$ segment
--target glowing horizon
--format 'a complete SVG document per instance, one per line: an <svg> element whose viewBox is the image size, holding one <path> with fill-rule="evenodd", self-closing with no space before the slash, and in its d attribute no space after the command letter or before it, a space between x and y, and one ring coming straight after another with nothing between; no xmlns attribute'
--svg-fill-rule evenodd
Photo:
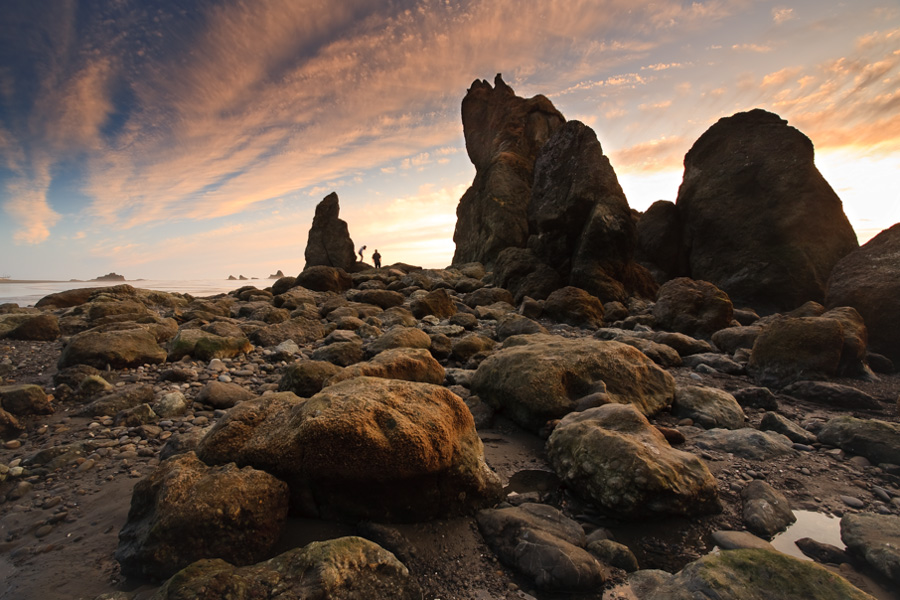
<svg viewBox="0 0 900 600"><path fill-rule="evenodd" d="M187 12L172 0L110 2L60 5L52 12L24 3L8 7L6 23L0 26L0 217L4 273L17 278L88 279L113 271L132 279L186 279L299 272L315 204L335 190L355 244L380 249L385 261L444 267L452 259L456 204L475 174L464 147L458 106L471 82L501 73L519 96L546 95L568 119L579 119L595 129L633 208L643 210L657 199L676 200L684 153L718 119L756 106L779 114L814 141L817 166L841 198L861 243L900 220L900 200L894 180L900 167L900 8L890 0L865 0L847 6L843 2L712 0L687 4L673 0L651 3L616 0L546 1L527 10L512 0L399 0L389 5L374 0L217 2Z"/></svg>

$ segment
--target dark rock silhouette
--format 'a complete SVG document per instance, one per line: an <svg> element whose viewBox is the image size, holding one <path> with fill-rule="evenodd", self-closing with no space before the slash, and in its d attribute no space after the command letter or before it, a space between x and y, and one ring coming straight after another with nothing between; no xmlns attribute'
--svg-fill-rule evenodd
<svg viewBox="0 0 900 600"><path fill-rule="evenodd" d="M493 89L486 81L474 81L461 106L468 154L476 168L475 181L460 201L457 213L455 264L478 261L494 271L494 283L508 288L518 302L527 295L541 300L554 290L567 285L576 286L605 301L624 301L630 294L651 297L657 287L648 271L633 261L636 244L636 230L626 198L593 130L578 121L568 122L544 96L520 99L498 74Z"/></svg>
<svg viewBox="0 0 900 600"><path fill-rule="evenodd" d="M457 210L458 219L454 239L456 247L453 263L480 262L491 268L502 250L509 247L525 247L528 236L528 214L534 163L538 150L556 129L566 121L546 97L539 95L529 99L519 98L498 73L493 88L486 80L475 80L462 101L462 118L467 152L476 169L475 179L461 200Z"/></svg>
<svg viewBox="0 0 900 600"><path fill-rule="evenodd" d="M268 279L279 279L285 276L282 270L279 269L275 274L268 275Z"/></svg>
<svg viewBox="0 0 900 600"><path fill-rule="evenodd" d="M721 119L698 139L685 157L685 173L676 204L683 224L683 250L691 278L709 281L725 291L737 305L747 305L766 312L793 309L808 300L823 301L826 281L835 263L858 247L855 234L843 211L841 201L815 167L813 144L806 136L775 114L757 109Z"/></svg>
<svg viewBox="0 0 900 600"><path fill-rule="evenodd" d="M859 312L868 327L869 345L872 351L883 354L892 360L895 365L900 365L900 224L896 224L878 235L860 248L841 259L833 269L827 288L825 302L828 307L851 306Z"/></svg>
<svg viewBox="0 0 900 600"><path fill-rule="evenodd" d="M126 281L125 277L114 272L111 272L107 274L96 278L91 281Z"/></svg>
<svg viewBox="0 0 900 600"><path fill-rule="evenodd" d="M306 262L305 269L314 266L324 266L333 267L350 271L356 261L356 255L353 242L350 237L347 223L339 218L339 200L337 194L332 192L317 205L312 225L309 232L305 255Z"/></svg>

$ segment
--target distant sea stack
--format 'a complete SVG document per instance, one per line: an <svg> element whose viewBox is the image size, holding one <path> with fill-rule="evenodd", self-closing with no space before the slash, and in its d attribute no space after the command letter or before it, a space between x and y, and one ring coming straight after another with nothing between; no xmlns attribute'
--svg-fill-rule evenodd
<svg viewBox="0 0 900 600"><path fill-rule="evenodd" d="M90 281L124 281L127 279L122 275L116 274L115 272L111 272L107 274L96 278Z"/></svg>
<svg viewBox="0 0 900 600"><path fill-rule="evenodd" d="M280 268L275 274L268 275L268 279L279 279L285 276Z"/></svg>
<svg viewBox="0 0 900 600"><path fill-rule="evenodd" d="M350 237L347 223L339 218L339 200L337 194L332 192L317 205L312 225L309 231L307 245L305 251L306 264L304 269L315 266L325 266L338 268L351 271L356 259L353 241Z"/></svg>

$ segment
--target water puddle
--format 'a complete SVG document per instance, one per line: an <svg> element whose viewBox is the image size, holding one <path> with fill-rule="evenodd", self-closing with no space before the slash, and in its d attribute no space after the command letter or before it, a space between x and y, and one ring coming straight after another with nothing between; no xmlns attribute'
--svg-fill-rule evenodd
<svg viewBox="0 0 900 600"><path fill-rule="evenodd" d="M794 542L799 539L808 538L843 549L844 544L840 536L840 519L828 514L803 510L795 510L796 521L784 531L775 536L771 542L774 547L781 552L803 560L812 560L801 552Z"/></svg>
<svg viewBox="0 0 900 600"><path fill-rule="evenodd" d="M504 489L505 494L514 492L519 494L531 492L535 492L544 493L553 491L559 488L560 483L560 479L555 472L538 469L527 469L516 472L512 475Z"/></svg>

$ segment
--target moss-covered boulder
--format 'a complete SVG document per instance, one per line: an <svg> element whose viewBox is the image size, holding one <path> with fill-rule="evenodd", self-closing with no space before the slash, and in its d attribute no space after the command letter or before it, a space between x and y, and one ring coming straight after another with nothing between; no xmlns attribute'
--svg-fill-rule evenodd
<svg viewBox="0 0 900 600"><path fill-rule="evenodd" d="M109 367L116 369L136 367L145 364L159 364L166 360L166 351L160 347L154 334L144 329L139 328L104 332L86 331L73 336L63 350L58 361L58 368L60 369L79 364L85 364L103 370Z"/></svg>
<svg viewBox="0 0 900 600"><path fill-rule="evenodd" d="M249 340L243 336L222 336L198 329L182 329L171 342L169 346L168 360L173 361L179 360L185 356L189 356L194 359L206 361L216 358L230 358L250 351L252 347Z"/></svg>
<svg viewBox="0 0 900 600"><path fill-rule="evenodd" d="M236 567L222 560L200 560L177 573L158 590L151 600L218 600L225 598L232 600L255 600L264 598L270 600L368 600L384 598L395 600L419 600L422 596L418 584L411 578L407 568L391 553L372 542L359 537L344 537L321 542L314 542L302 548L293 549L270 560L246 567Z"/></svg>

